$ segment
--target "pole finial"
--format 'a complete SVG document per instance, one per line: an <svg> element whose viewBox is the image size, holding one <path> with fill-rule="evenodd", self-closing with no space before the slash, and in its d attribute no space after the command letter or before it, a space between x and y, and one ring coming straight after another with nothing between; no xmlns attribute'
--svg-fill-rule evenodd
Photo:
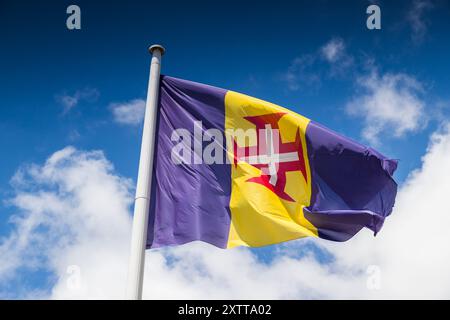
<svg viewBox="0 0 450 320"><path fill-rule="evenodd" d="M153 54L154 50L159 50L161 53L162 56L165 52L165 49L162 45L156 44L152 45L151 45L148 49L151 54Z"/></svg>

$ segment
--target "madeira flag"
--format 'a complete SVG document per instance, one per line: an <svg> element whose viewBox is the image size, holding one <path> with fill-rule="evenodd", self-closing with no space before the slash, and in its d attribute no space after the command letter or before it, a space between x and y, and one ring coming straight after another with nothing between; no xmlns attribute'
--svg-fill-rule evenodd
<svg viewBox="0 0 450 320"><path fill-rule="evenodd" d="M200 240L222 248L241 246L259 247L309 236L345 242L365 226L376 233L381 229L385 218L391 213L398 187L392 177L398 162L387 158L378 152L342 136L298 114L277 105L235 92L162 75L160 84L147 244L147 248L155 248Z"/></svg>

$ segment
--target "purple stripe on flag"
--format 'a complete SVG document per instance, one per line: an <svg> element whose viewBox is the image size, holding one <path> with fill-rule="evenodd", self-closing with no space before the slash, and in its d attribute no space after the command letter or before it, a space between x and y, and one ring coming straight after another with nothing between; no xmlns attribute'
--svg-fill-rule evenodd
<svg viewBox="0 0 450 320"><path fill-rule="evenodd" d="M230 225L230 216L229 205L231 189L231 170L230 165L219 164L215 165L199 164L174 164L171 158L172 147L177 143L171 140L172 131L182 127L191 133L192 157L194 153L194 121L202 121L202 134L208 129L217 129L222 133L224 132L225 114L224 98L226 90L165 76L161 76L160 99L157 122L157 132L155 161L153 172L152 191L147 242L147 248L155 248L170 245L177 245L196 240L204 241L219 247L226 248Z"/></svg>
<svg viewBox="0 0 450 320"><path fill-rule="evenodd" d="M311 120L306 131L306 136L312 179L312 193L310 206L304 209L305 217L317 227L321 238L337 241L346 241L358 232L361 228L366 227L377 233L382 227L384 220L391 212L393 207L397 190L397 185L392 177L398 163L394 160L388 159L373 149L364 146L342 136L316 123Z"/></svg>

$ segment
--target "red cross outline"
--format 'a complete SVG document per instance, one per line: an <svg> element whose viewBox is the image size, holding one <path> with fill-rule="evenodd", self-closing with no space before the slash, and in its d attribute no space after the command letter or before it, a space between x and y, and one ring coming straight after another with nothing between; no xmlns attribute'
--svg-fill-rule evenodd
<svg viewBox="0 0 450 320"><path fill-rule="evenodd" d="M280 136L278 122L286 113L280 113L274 113L257 116L249 116L243 118L256 125L257 135L257 143L255 146L243 147L238 147L235 138L233 142L234 158L234 165L241 161L245 162L261 170L261 176L247 179L247 182L258 183L266 187L273 192L279 197L285 200L294 202L295 200L285 192L286 180L286 173L293 171L300 171L307 182L307 175L299 129L297 130L294 142L283 143Z"/></svg>

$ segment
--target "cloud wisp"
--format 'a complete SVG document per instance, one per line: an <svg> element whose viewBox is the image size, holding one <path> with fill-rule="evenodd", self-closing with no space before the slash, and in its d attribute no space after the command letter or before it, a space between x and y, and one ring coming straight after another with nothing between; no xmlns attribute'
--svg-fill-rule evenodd
<svg viewBox="0 0 450 320"><path fill-rule="evenodd" d="M141 99L134 99L129 101L121 103L113 103L110 105L110 109L113 115L115 122L124 125L136 126L141 124L144 118L145 112L145 100Z"/></svg>
<svg viewBox="0 0 450 320"><path fill-rule="evenodd" d="M287 84L287 88L292 91L297 91L305 87L312 87L320 85L321 79L318 73L313 72L314 67L317 58L313 55L309 54L306 54L299 57L293 59L286 72L281 75L281 80Z"/></svg>
<svg viewBox="0 0 450 320"><path fill-rule="evenodd" d="M69 112L77 106L80 102L85 101L91 103L96 101L100 95L99 90L92 88L87 88L75 91L73 94L69 94L65 93L60 95L57 95L55 99L63 108L63 116Z"/></svg>
<svg viewBox="0 0 450 320"><path fill-rule="evenodd" d="M281 76L281 80L285 82L289 90L293 91L297 91L301 89L320 86L323 77L330 77L341 76L353 66L354 60L352 56L347 53L345 42L340 38L336 37L331 39L316 51L311 53L300 55L292 60L287 70Z"/></svg>
<svg viewBox="0 0 450 320"><path fill-rule="evenodd" d="M425 40L428 29L428 22L425 16L426 12L430 10L434 7L432 1L426 0L415 0L412 5L411 8L408 12L406 18L407 23L411 26L411 39L413 43L417 45L421 44Z"/></svg>
<svg viewBox="0 0 450 320"><path fill-rule="evenodd" d="M324 59L330 63L334 63L340 59L341 58L342 58L345 52L345 46L344 41L340 38L333 38L323 46L320 50L320 52L324 58Z"/></svg>

